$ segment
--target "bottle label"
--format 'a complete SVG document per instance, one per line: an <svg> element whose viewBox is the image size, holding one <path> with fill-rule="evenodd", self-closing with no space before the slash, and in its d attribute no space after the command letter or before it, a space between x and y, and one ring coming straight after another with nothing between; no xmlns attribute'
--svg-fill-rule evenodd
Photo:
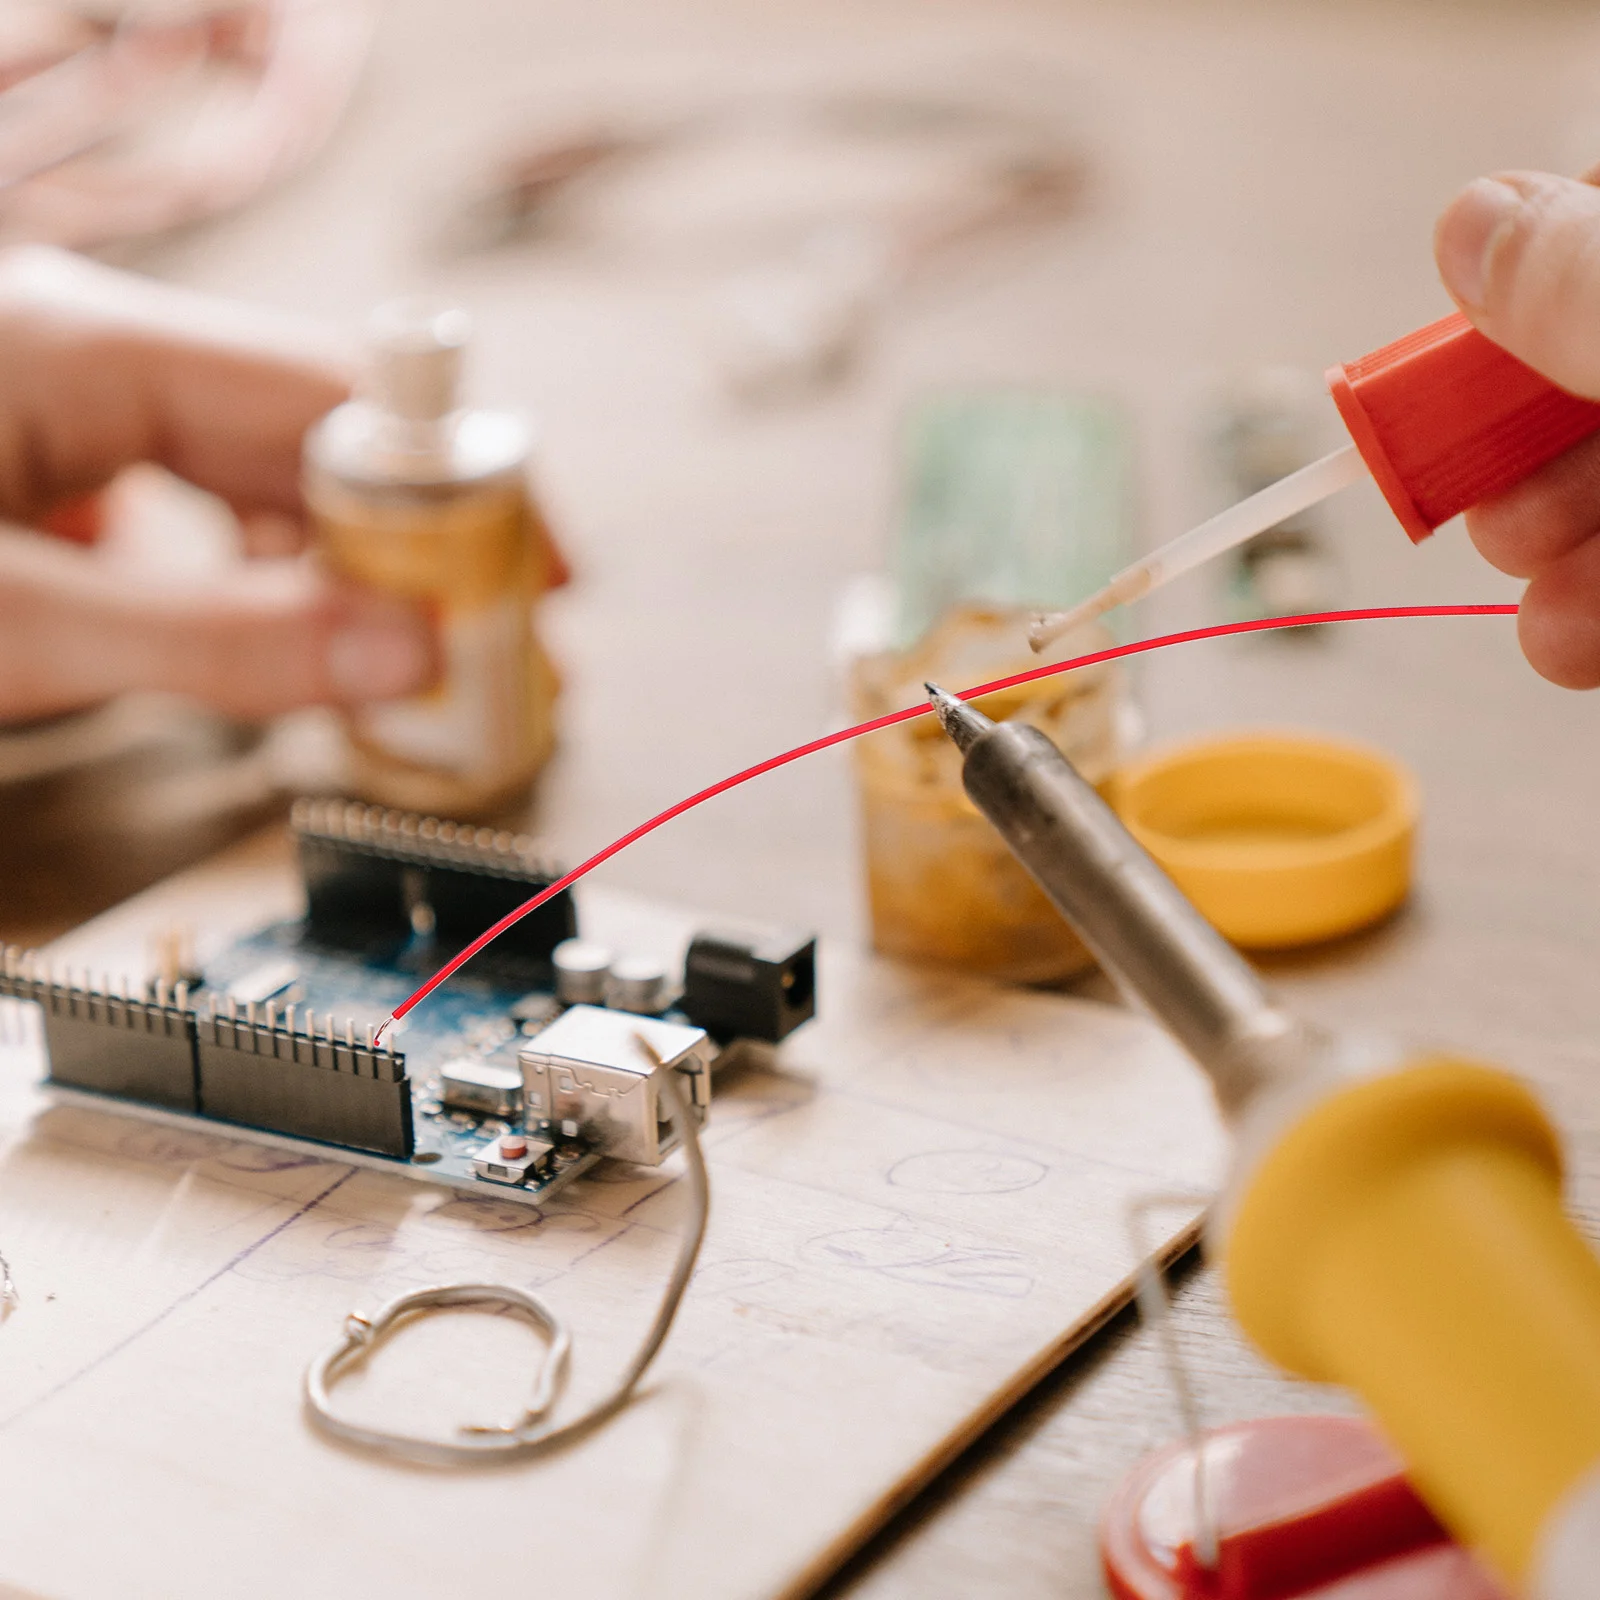
<svg viewBox="0 0 1600 1600"><path fill-rule="evenodd" d="M322 480L309 485L328 565L353 580L413 600L433 614L442 653L440 681L421 696L356 708L346 717L351 739L372 798L413 809L465 808L531 779L549 751L554 677L533 632L533 603L541 586L545 534L537 512L520 483L439 496L367 496ZM455 787L426 786L430 772Z"/></svg>
<svg viewBox="0 0 1600 1600"><path fill-rule="evenodd" d="M424 695L365 707L351 717L355 737L417 766L442 768L465 778L518 772L532 756L529 657L530 633L526 603L512 597L469 613L442 616L439 626L443 668L438 686Z"/></svg>

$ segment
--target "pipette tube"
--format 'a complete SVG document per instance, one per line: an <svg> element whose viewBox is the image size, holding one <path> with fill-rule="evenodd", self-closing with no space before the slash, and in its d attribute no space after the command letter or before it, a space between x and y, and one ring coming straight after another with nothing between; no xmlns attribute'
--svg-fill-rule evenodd
<svg viewBox="0 0 1600 1600"><path fill-rule="evenodd" d="M1262 490L1118 573L1101 591L1069 610L1038 616L1029 633L1034 650L1121 604L1140 598L1182 573L1292 517L1367 473L1412 541L1424 539L1451 518L1513 488L1573 446L1600 433L1600 402L1565 392L1485 337L1458 312L1367 355L1329 370L1325 381L1354 443Z"/></svg>
<svg viewBox="0 0 1600 1600"><path fill-rule="evenodd" d="M1070 631L1120 606L1138 599L1172 580L1305 510L1367 475L1359 450L1352 443L1253 494L1117 573L1103 589L1070 610L1035 617L1028 638L1036 652Z"/></svg>

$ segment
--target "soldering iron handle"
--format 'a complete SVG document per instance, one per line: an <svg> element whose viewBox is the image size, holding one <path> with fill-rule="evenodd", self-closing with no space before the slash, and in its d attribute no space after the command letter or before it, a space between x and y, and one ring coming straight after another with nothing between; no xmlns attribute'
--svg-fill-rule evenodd
<svg viewBox="0 0 1600 1600"><path fill-rule="evenodd" d="M1345 1385L1360 1394L1405 1458L1420 1493L1462 1542L1480 1551L1518 1592L1553 1600L1594 1595L1600 1489L1600 1262L1564 1211L1557 1137L1531 1094L1506 1073L1451 1058L1419 1056L1380 1076L1342 1085L1277 1126L1242 1130L1265 1153L1239 1177L1214 1222L1231 1305L1242 1328L1270 1358L1302 1377ZM1580 1537L1589 1565L1576 1588L1551 1581L1557 1545Z"/></svg>

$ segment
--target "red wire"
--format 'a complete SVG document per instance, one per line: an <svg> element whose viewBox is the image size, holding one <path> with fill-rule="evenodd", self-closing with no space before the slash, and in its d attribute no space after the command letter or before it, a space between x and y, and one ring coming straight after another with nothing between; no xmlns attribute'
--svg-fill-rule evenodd
<svg viewBox="0 0 1600 1600"><path fill-rule="evenodd" d="M378 1030L378 1037L508 928L639 839L703 803L768 772L835 745L929 713L932 707L924 702L824 736L746 768L695 793L645 821L580 864L498 921L464 948L399 1005ZM1186 643L1231 635L1350 621L1404 618L1516 615L1516 605L1441 605L1353 609L1236 622L1185 631L1109 648L1063 662L1051 663L960 691L957 696L965 701L1076 669Z"/></svg>

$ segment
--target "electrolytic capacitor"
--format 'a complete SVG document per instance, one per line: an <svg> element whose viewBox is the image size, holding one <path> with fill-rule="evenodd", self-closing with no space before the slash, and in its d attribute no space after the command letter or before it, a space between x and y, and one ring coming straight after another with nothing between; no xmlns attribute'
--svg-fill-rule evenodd
<svg viewBox="0 0 1600 1600"><path fill-rule="evenodd" d="M590 941L574 938L560 942L552 953L556 997L565 1004L603 1004L612 961L611 952L603 946Z"/></svg>
<svg viewBox="0 0 1600 1600"><path fill-rule="evenodd" d="M613 962L607 996L608 1002L612 1008L647 1015L658 1015L666 1006L667 975L664 965L655 958L647 956L628 956Z"/></svg>

